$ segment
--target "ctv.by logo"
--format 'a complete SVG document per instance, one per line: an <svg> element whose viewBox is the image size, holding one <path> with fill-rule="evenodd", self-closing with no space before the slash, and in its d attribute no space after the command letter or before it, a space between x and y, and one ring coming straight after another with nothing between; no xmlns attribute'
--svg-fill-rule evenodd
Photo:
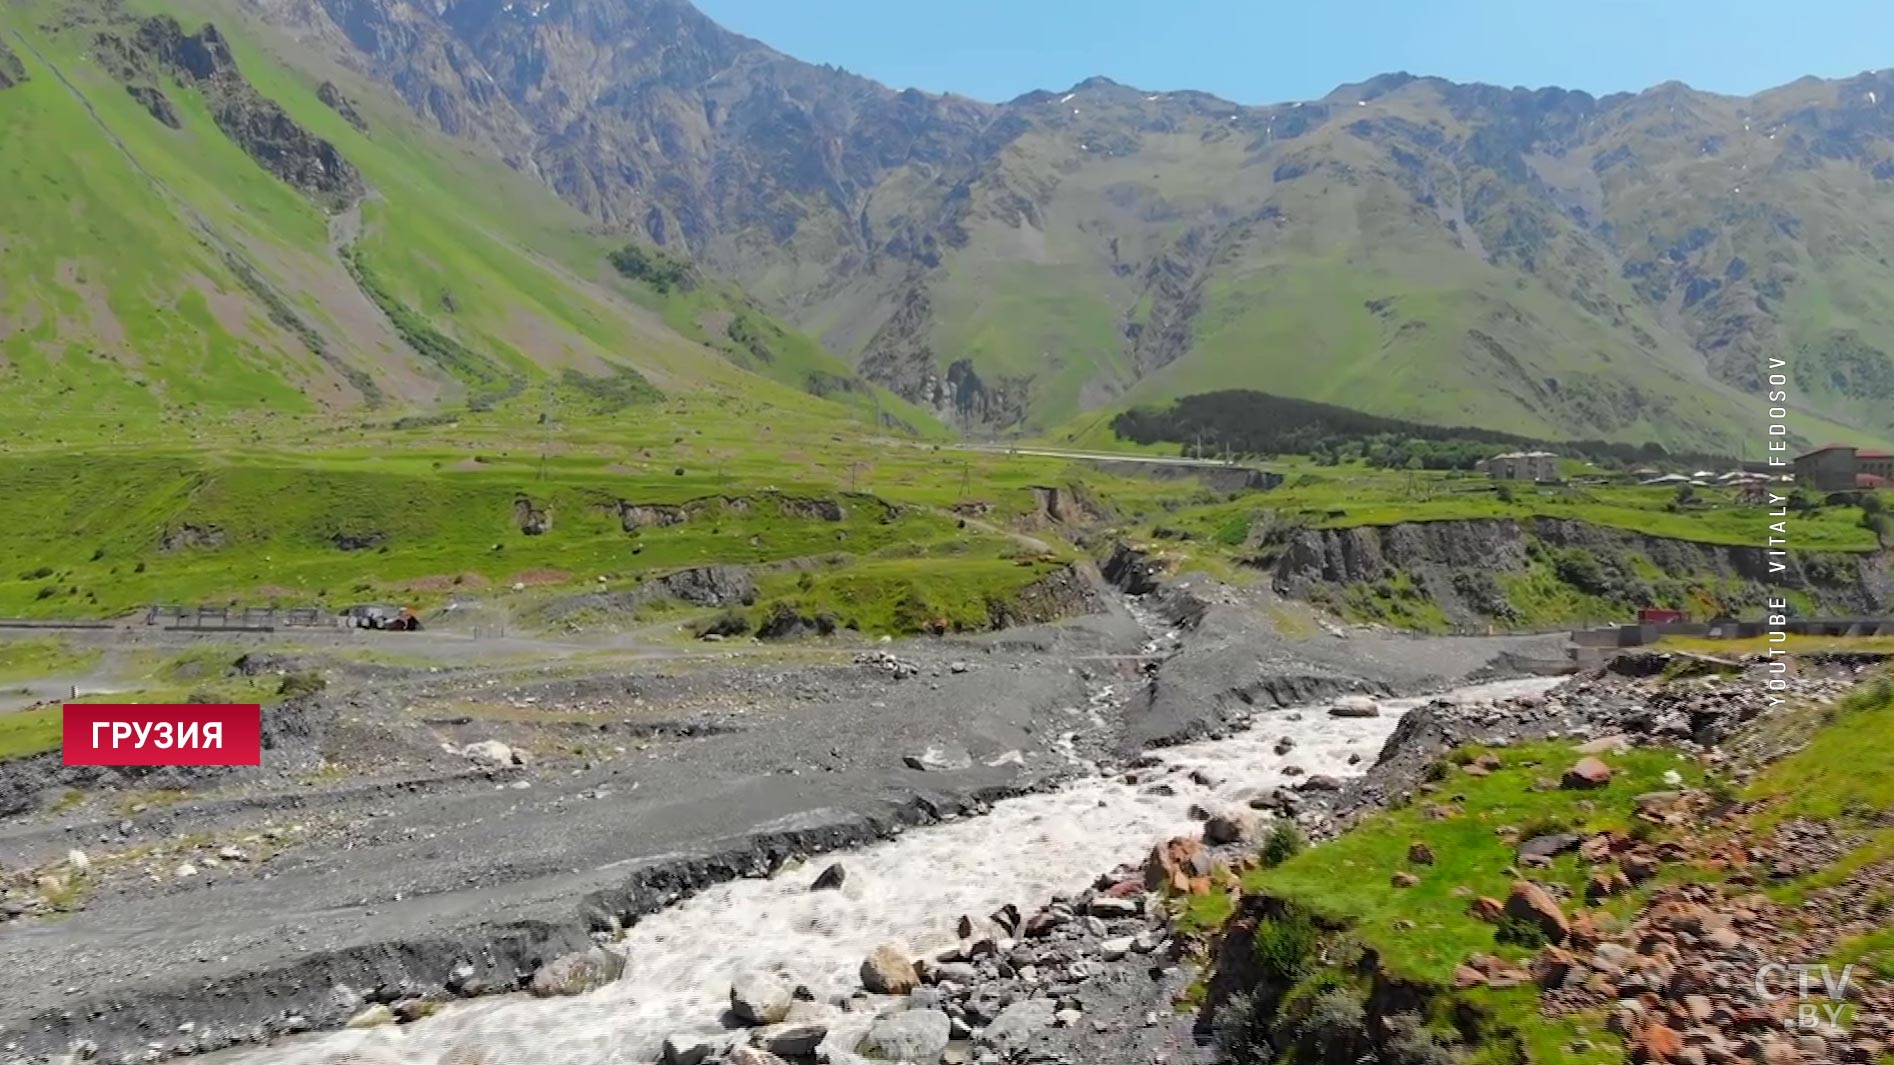
<svg viewBox="0 0 1894 1065"><path fill-rule="evenodd" d="M1814 1029L1829 1025L1839 1026L1849 996L1853 974L1853 964L1842 965L1838 974L1826 963L1819 965L1769 963L1759 968L1755 977L1755 990L1763 1001L1776 1002L1793 993L1796 1000L1794 1017L1785 1019L1792 1027Z"/></svg>

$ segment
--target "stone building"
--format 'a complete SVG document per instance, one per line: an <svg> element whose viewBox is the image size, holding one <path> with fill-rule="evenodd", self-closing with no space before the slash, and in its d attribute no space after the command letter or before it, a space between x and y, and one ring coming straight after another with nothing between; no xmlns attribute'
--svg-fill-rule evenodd
<svg viewBox="0 0 1894 1065"><path fill-rule="evenodd" d="M1560 480L1559 457L1554 453L1542 451L1508 453L1495 456L1485 461L1484 468L1493 480L1544 482Z"/></svg>

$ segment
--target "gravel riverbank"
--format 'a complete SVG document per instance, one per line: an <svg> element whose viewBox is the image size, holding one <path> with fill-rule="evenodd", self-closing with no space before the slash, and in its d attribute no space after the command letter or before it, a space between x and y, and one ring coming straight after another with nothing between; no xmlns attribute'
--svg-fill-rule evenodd
<svg viewBox="0 0 1894 1065"><path fill-rule="evenodd" d="M13 817L0 827L0 867L13 872L15 917L0 932L0 1038L10 1061L39 1061L80 1046L103 1060L148 1060L342 1025L365 999L443 1001L523 987L545 964L711 884L778 869L806 855L861 845L913 826L978 813L999 798L1047 789L1159 740L1231 731L1278 675L1320 676L1323 690L1421 690L1480 675L1521 640L1426 641L1365 635L1287 642L1233 604L1207 611L1193 628L1171 628L1155 609L1123 610L981 640L895 643L831 665L753 664L514 672L378 674L368 683L337 675L329 691L300 705L308 727L291 730L261 775L207 783L188 796L146 794L129 781L69 809ZM77 911L51 920L17 903L62 874L84 893ZM62 784L47 765L10 765L0 788L45 795ZM467 753L491 741L523 756L486 760ZM70 850L84 851L85 872L68 869Z"/></svg>

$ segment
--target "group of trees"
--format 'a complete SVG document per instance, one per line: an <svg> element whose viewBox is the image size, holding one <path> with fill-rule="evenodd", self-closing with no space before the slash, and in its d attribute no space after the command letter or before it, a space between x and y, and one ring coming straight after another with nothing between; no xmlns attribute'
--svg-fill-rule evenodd
<svg viewBox="0 0 1894 1065"><path fill-rule="evenodd" d="M1111 424L1118 437L1144 444L1167 442L1179 444L1185 453L1228 454L1265 458L1288 454L1310 455L1320 462L1335 464L1357 461L1380 467L1442 470L1471 468L1480 460L1506 451L1544 449L1583 458L1605 468L1625 469L1654 464L1728 465L1730 457L1695 453L1673 453L1656 443L1630 444L1601 441L1547 441L1471 427L1436 426L1373 415L1338 406L1248 390L1226 390L1183 397L1166 408L1135 408L1119 414Z"/></svg>

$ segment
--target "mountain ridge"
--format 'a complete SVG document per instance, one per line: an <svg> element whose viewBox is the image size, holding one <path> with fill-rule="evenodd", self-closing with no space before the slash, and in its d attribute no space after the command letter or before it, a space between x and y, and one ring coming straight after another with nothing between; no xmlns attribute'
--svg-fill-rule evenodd
<svg viewBox="0 0 1894 1065"><path fill-rule="evenodd" d="M1802 398L1814 436L1852 427L1870 438L1894 430L1880 408L1894 393L1894 294L1854 277L1847 260L1865 250L1876 267L1894 243L1894 222L1869 201L1894 174L1894 73L1802 80L1746 98L1702 93L1674 81L1636 94L1492 87L1396 72L1337 87L1320 100L1248 107L1199 92L1148 92L1102 77L997 103L891 87L797 59L723 28L681 0L446 0L438 17L374 0L245 0L245 7L309 39L349 38L356 64L452 126L458 83L509 120L474 132L601 224L690 254L813 332L872 379L973 432L1045 431L1123 403L1158 401L1212 384L1242 385L1438 422L1487 411L1497 428L1555 437L1594 435L1733 447L1747 429L1764 351L1803 352ZM1838 238L1840 225L1872 221L1865 243ZM1741 173L1755 173L1765 190L1744 198ZM1697 201L1687 212L1664 189Z"/></svg>
<svg viewBox="0 0 1894 1065"><path fill-rule="evenodd" d="M1764 355L1790 355L1798 437L1884 441L1893 436L1894 255L1894 72L1872 72L1834 82L1808 78L1750 97L1716 96L1670 82L1636 94L1491 87L1395 72L1336 87L1319 100L1249 107L1195 91L1149 92L1101 76L997 103L888 87L838 68L809 64L722 27L682 0L192 0L167 6L267 41L268 61L341 95L386 92L419 123L551 190L587 220L585 241L665 247L738 286L727 298L812 333L830 351L819 370L748 364L789 384L858 374L968 433L1085 436L1121 409L1223 388L1246 388L1439 424L1478 424L1539 439L1600 438L1735 452L1754 445ZM673 309L673 325L742 361L750 326Z"/></svg>

